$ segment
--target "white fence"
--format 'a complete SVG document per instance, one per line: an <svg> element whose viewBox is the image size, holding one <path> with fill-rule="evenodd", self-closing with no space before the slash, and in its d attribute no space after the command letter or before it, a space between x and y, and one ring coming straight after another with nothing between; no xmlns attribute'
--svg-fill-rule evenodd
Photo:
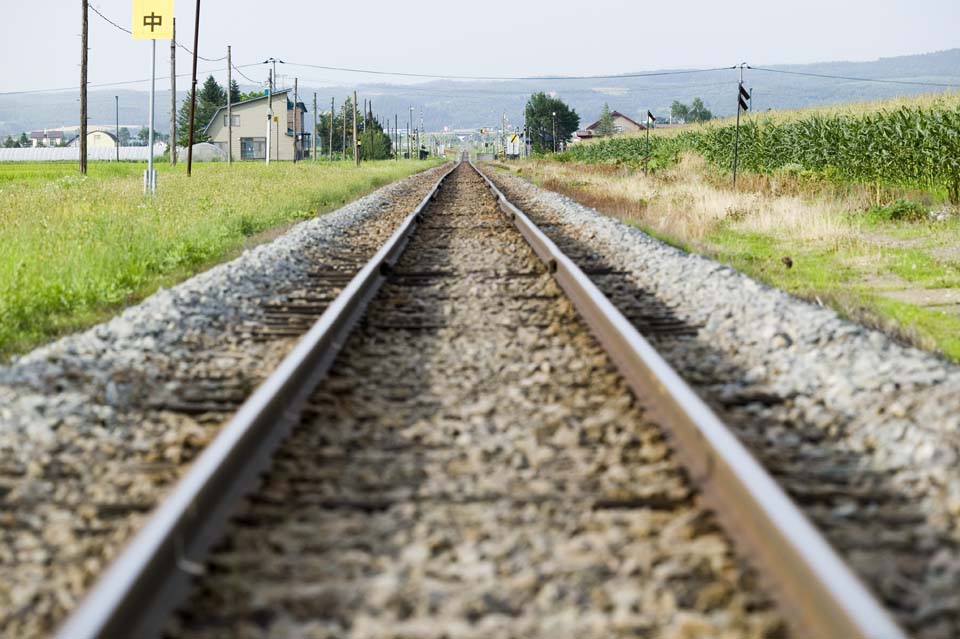
<svg viewBox="0 0 960 639"><path fill-rule="evenodd" d="M72 161L79 162L80 156L80 149L76 147L59 147L49 148L39 147L37 148L0 148L0 162L23 162ZM147 161L149 153L148 147L119 147L119 157L121 161ZM90 147L87 152L88 161L115 161L117 157L117 149L108 147ZM154 144L154 158L159 157L166 151L167 145L163 143Z"/></svg>

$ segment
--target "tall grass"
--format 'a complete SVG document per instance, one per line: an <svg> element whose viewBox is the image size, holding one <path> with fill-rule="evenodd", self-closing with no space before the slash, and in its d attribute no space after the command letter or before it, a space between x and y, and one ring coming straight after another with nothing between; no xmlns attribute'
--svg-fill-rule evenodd
<svg viewBox="0 0 960 639"><path fill-rule="evenodd" d="M874 108L806 110L797 114L750 118L741 123L739 163L741 169L763 173L784 169L816 171L830 178L857 183L881 183L915 187L944 194L954 203L960 203L960 99L952 95L943 98L881 103ZM685 151L696 151L717 167L732 169L735 127L730 120L704 127L686 127L681 130L651 136L652 168L657 169L672 163ZM646 140L637 136L623 136L573 146L566 154L567 158L585 162L623 161L636 164L642 162L646 154Z"/></svg>
<svg viewBox="0 0 960 639"><path fill-rule="evenodd" d="M358 170L348 163L257 164L197 165L192 178L187 178L182 169L162 171L156 198L143 197L140 177L145 164L93 164L88 178L79 175L71 164L0 165L0 354L21 350L64 330L75 328L100 317L105 310L136 300L160 284L182 278L226 256L264 230L308 218L346 203L360 194L424 168L423 162L370 162Z"/></svg>

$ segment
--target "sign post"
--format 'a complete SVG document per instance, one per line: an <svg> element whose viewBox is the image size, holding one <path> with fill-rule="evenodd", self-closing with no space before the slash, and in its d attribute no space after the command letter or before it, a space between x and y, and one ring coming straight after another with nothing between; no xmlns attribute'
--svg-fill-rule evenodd
<svg viewBox="0 0 960 639"><path fill-rule="evenodd" d="M752 97L743 86L743 68L747 63L742 63L739 68L738 100L736 126L735 141L733 163L733 187L736 188L738 161L739 140L740 118L741 112L747 112L749 108L748 100Z"/></svg>
<svg viewBox="0 0 960 639"><path fill-rule="evenodd" d="M152 41L151 73L151 82L149 112L148 159L148 169L144 176L144 194L156 194L157 178L154 168L155 94L156 66L156 39L173 39L173 0L133 0L133 21L132 38L137 39L148 39Z"/></svg>
<svg viewBox="0 0 960 639"><path fill-rule="evenodd" d="M650 147L649 143L650 137L650 129L655 125L656 118L649 109L647 115L646 138L646 146L644 170L645 176L648 172L648 168L650 155Z"/></svg>

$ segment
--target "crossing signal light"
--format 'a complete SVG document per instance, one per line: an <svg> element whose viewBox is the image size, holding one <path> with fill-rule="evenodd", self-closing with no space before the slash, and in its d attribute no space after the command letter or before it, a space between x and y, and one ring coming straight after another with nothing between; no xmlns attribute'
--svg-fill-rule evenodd
<svg viewBox="0 0 960 639"><path fill-rule="evenodd" d="M750 94L744 87L742 83L739 86L739 93L738 100L740 109L744 111L749 111L748 102L750 98Z"/></svg>

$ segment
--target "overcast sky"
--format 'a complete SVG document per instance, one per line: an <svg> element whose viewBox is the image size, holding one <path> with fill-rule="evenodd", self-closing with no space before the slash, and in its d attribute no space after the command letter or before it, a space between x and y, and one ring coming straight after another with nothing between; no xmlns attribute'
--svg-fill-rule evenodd
<svg viewBox="0 0 960 639"><path fill-rule="evenodd" d="M214 59L225 54L227 44L233 45L234 63L241 66L273 56L291 62L421 73L512 76L604 74L665 68L728 66L744 61L756 64L860 60L960 47L960 0L770 0L642 2L628 0L552 1L489 0L476 3L430 0L344 2L223 0L202 0L200 54ZM0 0L0 92L77 86L79 82L80 0ZM135 41L90 12L90 83L97 84L149 78L150 42ZM306 86L401 79L338 73L287 66L277 73L299 76ZM131 27L131 0L91 0L92 5L126 28ZM192 47L194 0L176 0L178 40ZM158 43L158 75L167 75L170 44ZM243 69L253 80L266 78L265 66ZM178 72L189 72L188 55L178 55ZM226 65L200 61L200 73Z"/></svg>

